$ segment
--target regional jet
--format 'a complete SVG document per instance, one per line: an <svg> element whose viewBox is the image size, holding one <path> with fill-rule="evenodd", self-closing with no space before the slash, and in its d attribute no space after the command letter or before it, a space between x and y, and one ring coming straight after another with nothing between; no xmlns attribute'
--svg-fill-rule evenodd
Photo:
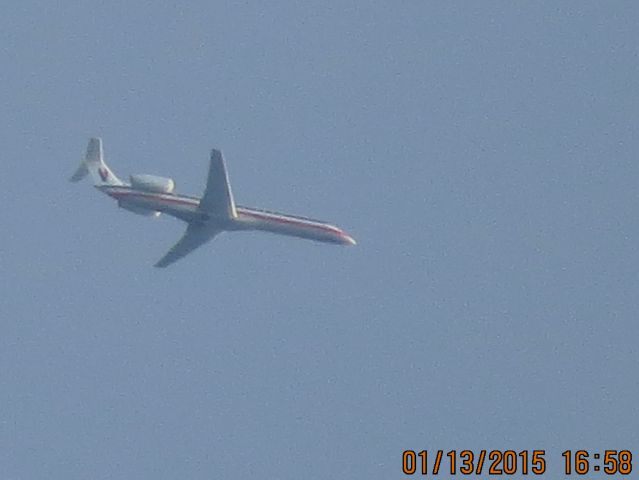
<svg viewBox="0 0 639 480"><path fill-rule="evenodd" d="M355 240L338 227L318 220L235 205L223 156L220 150L212 149L207 182L203 196L199 198L175 193L174 179L145 174L130 175L130 183L122 182L105 163L101 138L90 138L85 157L70 180L77 183L90 173L96 189L117 200L119 206L134 213L145 216L156 217L163 213L177 218L187 223L186 231L181 238L154 266L162 268L170 265L225 231L263 231L340 245L356 245Z"/></svg>

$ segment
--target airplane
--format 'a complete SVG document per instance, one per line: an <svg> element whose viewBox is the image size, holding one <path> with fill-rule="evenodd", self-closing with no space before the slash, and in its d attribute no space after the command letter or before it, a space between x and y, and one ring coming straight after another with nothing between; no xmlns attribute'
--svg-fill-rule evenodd
<svg viewBox="0 0 639 480"><path fill-rule="evenodd" d="M98 138L90 138L85 156L69 181L78 182L90 174L96 189L118 201L119 207L143 216L156 217L164 213L187 223L186 231L178 242L154 266L164 268L177 261L223 232L238 231L263 231L339 245L355 245L357 241L338 227L318 220L236 205L234 200L224 159L220 150L212 149L206 187L202 198L176 194L174 179L145 174L131 175L129 184L121 181L105 163L102 140Z"/></svg>

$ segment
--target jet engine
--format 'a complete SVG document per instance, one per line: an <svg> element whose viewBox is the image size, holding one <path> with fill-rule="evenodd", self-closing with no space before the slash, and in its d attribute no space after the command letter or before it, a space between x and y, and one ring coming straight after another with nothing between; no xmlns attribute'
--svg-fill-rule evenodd
<svg viewBox="0 0 639 480"><path fill-rule="evenodd" d="M173 192L175 188L175 183L173 179L151 175L143 174L136 174L130 176L131 185L133 188L150 192L168 194Z"/></svg>
<svg viewBox="0 0 639 480"><path fill-rule="evenodd" d="M142 216L158 218L161 214L161 212L142 208L138 206L122 200L118 200L118 206L126 210Z"/></svg>

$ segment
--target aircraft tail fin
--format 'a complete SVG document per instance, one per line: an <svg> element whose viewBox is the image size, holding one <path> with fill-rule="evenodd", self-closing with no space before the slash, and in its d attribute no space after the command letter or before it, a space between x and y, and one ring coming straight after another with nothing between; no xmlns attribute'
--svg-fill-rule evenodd
<svg viewBox="0 0 639 480"><path fill-rule="evenodd" d="M69 180L73 182L78 182L90 174L93 180L95 186L110 185L121 185L123 184L104 162L103 146L101 138L91 138L88 144L85 157L81 162L77 170Z"/></svg>

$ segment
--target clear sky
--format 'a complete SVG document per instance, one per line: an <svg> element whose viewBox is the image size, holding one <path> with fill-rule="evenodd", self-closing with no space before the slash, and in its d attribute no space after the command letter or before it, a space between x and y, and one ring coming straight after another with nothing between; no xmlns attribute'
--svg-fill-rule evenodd
<svg viewBox="0 0 639 480"><path fill-rule="evenodd" d="M639 220L637 214L639 126L639 7L632 1L329 2L184 2L41 2L14 2L0 11L0 226L0 475L1 479L258 478L262 479L401 478L401 455L405 449L547 449L548 478L559 478L563 449L633 449L638 456ZM117 174L152 173L175 177L180 192L197 195L203 190L210 147L224 150L237 203L326 219L349 231L360 243L352 249L257 233L226 234L163 272L151 267L180 236L184 226L173 218L147 219L121 210L87 184L68 184L90 136L103 136L107 160Z"/></svg>

